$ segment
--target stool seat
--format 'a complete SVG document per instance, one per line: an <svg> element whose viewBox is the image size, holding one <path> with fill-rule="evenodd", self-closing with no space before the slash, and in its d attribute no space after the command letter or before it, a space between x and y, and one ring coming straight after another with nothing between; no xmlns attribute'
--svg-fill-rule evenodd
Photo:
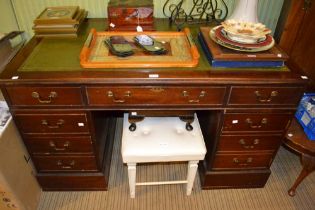
<svg viewBox="0 0 315 210"><path fill-rule="evenodd" d="M196 114L194 118L195 119L191 124L194 130L186 131L186 123L179 119L179 117L145 117L143 121L137 123L137 129L134 131L130 131L129 128L128 114L124 114L122 141L121 151L123 162L128 164L128 171L130 194L131 198L135 198L135 186L140 185L178 184L186 184L186 194L190 195L192 190L193 184L197 170L199 161L204 159L206 152L206 148L200 126ZM187 179L174 181L150 182L136 183L136 167L137 163L158 162L173 162L176 161L188 161Z"/></svg>
<svg viewBox="0 0 315 210"><path fill-rule="evenodd" d="M206 154L206 150L201 130L196 116L194 121L191 125L193 126L193 130L188 132L185 128L185 123L177 117L147 117L142 121L137 124L137 129L131 133L128 128L128 113L124 118L124 126L122 139L125 139L122 143L122 157L124 163L133 162L139 163L142 162L160 162L177 161L198 160L202 160Z"/></svg>

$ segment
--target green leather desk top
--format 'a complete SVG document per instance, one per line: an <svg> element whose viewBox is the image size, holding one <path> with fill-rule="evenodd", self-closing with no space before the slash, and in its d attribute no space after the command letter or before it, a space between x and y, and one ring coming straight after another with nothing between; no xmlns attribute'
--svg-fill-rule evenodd
<svg viewBox="0 0 315 210"><path fill-rule="evenodd" d="M91 28L94 28L98 31L103 31L107 28L106 24L106 20L98 20L91 20L84 22L80 29L78 38L43 38L19 69L18 72L30 72L39 71L43 72L58 71L88 71L92 69L81 68L79 58L80 52ZM200 26L191 27L191 32L195 40L200 54L199 65L193 68L193 70L200 71L219 71L223 68L212 68L208 62L201 48L197 39L197 34ZM175 30L175 27L169 27L168 23L166 19L162 20L157 19L158 24L155 23L157 30L166 31ZM250 68L250 70L262 71L287 71L286 67L281 68ZM114 69L93 69L93 71L97 70L102 71L109 71ZM156 70L169 70L169 68L156 68ZM181 70L192 70L191 68L181 68ZM230 69L236 71L240 69Z"/></svg>

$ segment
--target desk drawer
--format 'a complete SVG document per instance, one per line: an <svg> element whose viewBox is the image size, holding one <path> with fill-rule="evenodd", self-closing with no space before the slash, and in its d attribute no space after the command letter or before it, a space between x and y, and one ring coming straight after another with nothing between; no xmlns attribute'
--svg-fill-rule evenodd
<svg viewBox="0 0 315 210"><path fill-rule="evenodd" d="M175 105L218 105L222 105L224 101L225 87L175 87L171 88L165 87L145 87L141 88L135 87L87 87L88 101L89 105L100 106L135 105L141 105L145 106L152 105L164 105L168 106Z"/></svg>
<svg viewBox="0 0 315 210"><path fill-rule="evenodd" d="M269 168L270 165L272 161L272 153L258 153L252 154L254 153L250 154L217 154L214 161L213 165L213 169L216 170L230 170L237 169L235 170L244 169L265 168Z"/></svg>
<svg viewBox="0 0 315 210"><path fill-rule="evenodd" d="M15 114L15 118L18 125L22 132L28 134L33 134L48 133L52 134L57 133L89 133L89 129L87 117L86 113L65 114L45 113L29 113L25 114L23 113Z"/></svg>
<svg viewBox="0 0 315 210"><path fill-rule="evenodd" d="M6 89L8 93L12 105L17 106L31 105L38 106L76 106L83 105L83 102L81 92L81 87L33 87L25 86L23 87L7 87Z"/></svg>
<svg viewBox="0 0 315 210"><path fill-rule="evenodd" d="M68 171L98 171L96 160L94 156L34 156L33 159L35 165L38 172L42 172L61 171L61 172Z"/></svg>
<svg viewBox="0 0 315 210"><path fill-rule="evenodd" d="M277 149L281 143L281 135L222 135L219 141L217 152L225 152L238 151L247 152L259 150L273 151Z"/></svg>
<svg viewBox="0 0 315 210"><path fill-rule="evenodd" d="M90 136L74 136L70 137L66 136L68 137L29 137L24 139L27 144L28 148L32 154L66 154L64 153L71 154L76 153L85 154L89 154L93 153L93 146L92 141Z"/></svg>
<svg viewBox="0 0 315 210"><path fill-rule="evenodd" d="M289 122L292 118L292 114L281 113L259 113L255 114L249 113L251 114L241 113L228 113L230 114L225 114L224 119L224 124L222 130L223 132L227 131L240 132L247 131L251 132L258 131L273 131L281 132L285 130Z"/></svg>
<svg viewBox="0 0 315 210"><path fill-rule="evenodd" d="M233 86L231 89L231 93L228 101L228 105L288 105L297 106L303 93L304 88L288 87L257 87L253 86L241 87Z"/></svg>

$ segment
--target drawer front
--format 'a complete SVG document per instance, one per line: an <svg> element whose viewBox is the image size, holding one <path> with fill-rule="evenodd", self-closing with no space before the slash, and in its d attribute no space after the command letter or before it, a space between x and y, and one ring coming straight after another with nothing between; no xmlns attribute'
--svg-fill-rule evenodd
<svg viewBox="0 0 315 210"><path fill-rule="evenodd" d="M17 106L31 105L38 106L78 106L83 105L83 102L81 92L81 87L27 87L23 87L7 87L6 89L10 98L12 105Z"/></svg>
<svg viewBox="0 0 315 210"><path fill-rule="evenodd" d="M225 114L224 119L224 124L222 130L223 132L228 131L238 132L247 131L251 132L258 131L274 131L281 132L285 130L288 125L289 122L292 117L292 114L275 113L269 114L265 113L259 114L254 114L238 113L234 114L230 113L229 114Z"/></svg>
<svg viewBox="0 0 315 210"><path fill-rule="evenodd" d="M303 88L289 87L257 87L253 86L243 87L236 87L231 87L231 93L228 101L228 105L288 105L297 106L298 102L299 102L304 90Z"/></svg>
<svg viewBox="0 0 315 210"><path fill-rule="evenodd" d="M263 154L217 154L214 161L213 165L213 169L216 170L231 170L235 169L237 170L241 169L262 168L269 168L270 165L272 161L272 153L265 153Z"/></svg>
<svg viewBox="0 0 315 210"><path fill-rule="evenodd" d="M34 156L33 159L35 165L38 172L43 172L62 171L60 172L69 171L98 171L96 160L94 156Z"/></svg>
<svg viewBox="0 0 315 210"><path fill-rule="evenodd" d="M46 113L42 114L35 113L37 114L15 114L15 118L20 128L23 133L29 134L52 133L50 134L57 133L89 133L89 128L86 113L66 114L56 114L52 113L50 114Z"/></svg>
<svg viewBox="0 0 315 210"><path fill-rule="evenodd" d="M168 106L177 105L222 105L224 101L225 87L203 87L205 88L183 87L166 88L162 87L146 87L142 88L130 87L87 87L88 101L89 105L99 106L100 105L104 106L131 105L142 105L146 106L155 105L164 105Z"/></svg>
<svg viewBox="0 0 315 210"><path fill-rule="evenodd" d="M266 150L273 151L277 149L281 143L282 136L280 135L222 135L219 141L218 145L217 152L224 152L237 151L248 152L258 150Z"/></svg>
<svg viewBox="0 0 315 210"><path fill-rule="evenodd" d="M24 139L28 147L28 148L32 154L51 154L78 153L89 154L93 153L93 144L90 136L81 136L79 137L36 137L26 138Z"/></svg>

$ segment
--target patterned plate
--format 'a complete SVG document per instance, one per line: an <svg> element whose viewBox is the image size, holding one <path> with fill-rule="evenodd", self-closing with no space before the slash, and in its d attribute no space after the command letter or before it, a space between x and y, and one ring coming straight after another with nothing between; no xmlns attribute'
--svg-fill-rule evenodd
<svg viewBox="0 0 315 210"><path fill-rule="evenodd" d="M268 46L273 42L273 39L271 35L266 35L266 39L258 43L252 43L254 44L248 43L241 43L234 41L230 39L229 39L227 34L224 30L223 26L219 27L215 30L215 36L223 42L228 43L228 44L240 47L253 48L259 48L263 47Z"/></svg>
<svg viewBox="0 0 315 210"><path fill-rule="evenodd" d="M222 33L222 26L217 26L210 30L210 38L218 44L224 47L234 50L238 51L251 52L259 52L268 50L274 46L275 42L272 36L269 35L263 42L255 44L248 44L238 43L228 39Z"/></svg>

